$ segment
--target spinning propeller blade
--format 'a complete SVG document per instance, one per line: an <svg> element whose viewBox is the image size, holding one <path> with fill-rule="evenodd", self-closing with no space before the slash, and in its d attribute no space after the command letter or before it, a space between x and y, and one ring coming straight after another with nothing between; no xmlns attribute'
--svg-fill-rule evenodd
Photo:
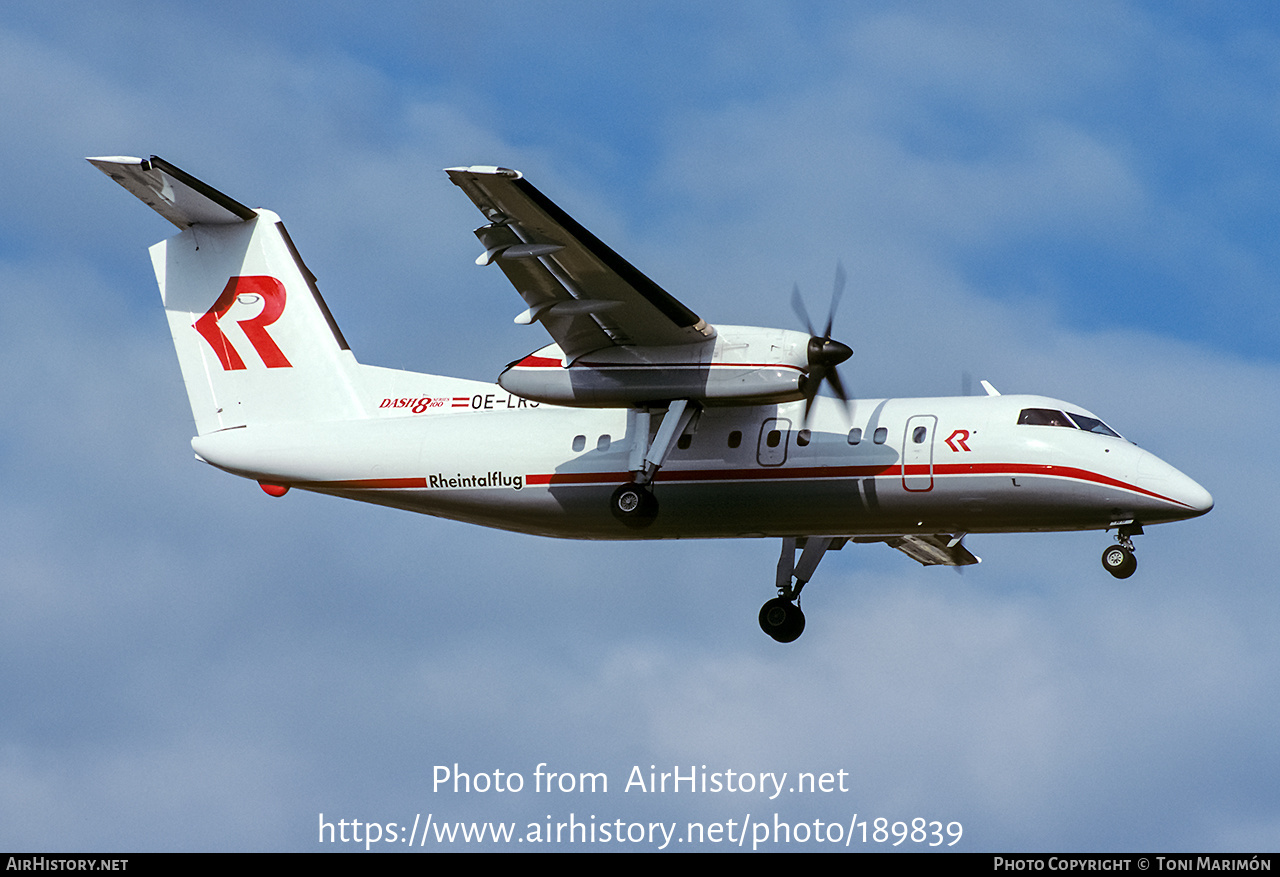
<svg viewBox="0 0 1280 877"><path fill-rule="evenodd" d="M827 321L821 337L816 333L810 320L797 285L793 287L792 307L810 335L807 351L808 369L801 387L805 397L804 418L806 422L814 400L824 380L830 384L839 399L846 402L849 398L838 375L837 366L851 357L854 352L848 346L831 338L836 310L843 293L846 277L842 264L838 263Z"/></svg>

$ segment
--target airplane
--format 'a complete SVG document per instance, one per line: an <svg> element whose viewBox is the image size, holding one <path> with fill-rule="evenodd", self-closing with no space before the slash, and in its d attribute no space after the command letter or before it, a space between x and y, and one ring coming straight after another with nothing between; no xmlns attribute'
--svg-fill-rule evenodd
<svg viewBox="0 0 1280 877"><path fill-rule="evenodd" d="M449 168L445 173L484 214L477 265L497 265L527 305L514 322L542 326L554 341L513 362L491 383L358 364L280 218L268 209L251 209L158 157L111 156L87 159L181 231L149 249L196 426L192 446L198 460L256 482L273 498L295 488L523 533L573 539L780 538L775 594L759 611L760 628L778 642L792 642L806 626L799 597L826 553L853 543L885 543L924 565L968 566L980 561L963 543L968 534L1115 529L1101 562L1114 577L1127 579L1137 567L1132 540L1145 526L1202 516L1214 506L1210 493L1176 468L1126 440L1095 414L1076 404L1036 395L1002 395L985 380L983 397L850 399L836 369L853 351L830 336L844 275L839 270L825 329L814 329L796 289L793 303L806 331L710 324L609 248L512 169L484 166ZM818 395L825 383L837 396Z"/></svg>

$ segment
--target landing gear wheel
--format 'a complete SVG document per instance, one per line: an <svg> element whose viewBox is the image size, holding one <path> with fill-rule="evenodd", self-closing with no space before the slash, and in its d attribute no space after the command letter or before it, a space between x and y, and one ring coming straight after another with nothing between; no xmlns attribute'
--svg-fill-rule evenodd
<svg viewBox="0 0 1280 877"><path fill-rule="evenodd" d="M611 502L612 513L617 519L629 527L642 528L651 524L658 513L658 504L652 493L643 486L632 482L621 486L614 492Z"/></svg>
<svg viewBox="0 0 1280 877"><path fill-rule="evenodd" d="M805 626L805 616L798 606L783 597L777 597L766 602L762 607L759 614L759 622L762 630L778 642L787 643L794 641L802 634Z"/></svg>
<svg viewBox="0 0 1280 877"><path fill-rule="evenodd" d="M1130 577L1135 571L1137 567L1137 560L1132 551L1125 546L1117 544L1108 547L1102 554L1102 563L1105 569L1117 579L1124 579Z"/></svg>

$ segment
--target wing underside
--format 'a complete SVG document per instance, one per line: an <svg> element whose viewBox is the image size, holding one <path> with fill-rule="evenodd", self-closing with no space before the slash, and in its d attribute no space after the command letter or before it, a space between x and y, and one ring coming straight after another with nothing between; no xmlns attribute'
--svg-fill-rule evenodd
<svg viewBox="0 0 1280 877"><path fill-rule="evenodd" d="M528 306L517 322L541 322L562 350L568 363L587 352L615 345L666 346L700 343L715 335L712 327L590 233L515 171L492 167L448 168L447 173L490 221L475 232L485 249L477 264L497 263Z"/></svg>
<svg viewBox="0 0 1280 877"><path fill-rule="evenodd" d="M925 565L965 566L980 563L980 558L972 554L963 544L963 537L946 534L935 534L933 535L907 535L887 537L854 537L854 542L883 542Z"/></svg>

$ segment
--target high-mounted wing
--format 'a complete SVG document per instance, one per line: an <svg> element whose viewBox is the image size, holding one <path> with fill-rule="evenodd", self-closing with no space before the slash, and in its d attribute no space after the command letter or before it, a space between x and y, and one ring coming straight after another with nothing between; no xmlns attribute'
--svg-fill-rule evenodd
<svg viewBox="0 0 1280 877"><path fill-rule="evenodd" d="M585 353L614 345L669 346L699 343L716 335L713 328L589 232L533 186L518 171L493 167L447 168L450 179L466 193L490 222L474 232L486 249L476 263L485 265L496 262L529 307L515 320L520 323L542 322L570 362Z"/></svg>

